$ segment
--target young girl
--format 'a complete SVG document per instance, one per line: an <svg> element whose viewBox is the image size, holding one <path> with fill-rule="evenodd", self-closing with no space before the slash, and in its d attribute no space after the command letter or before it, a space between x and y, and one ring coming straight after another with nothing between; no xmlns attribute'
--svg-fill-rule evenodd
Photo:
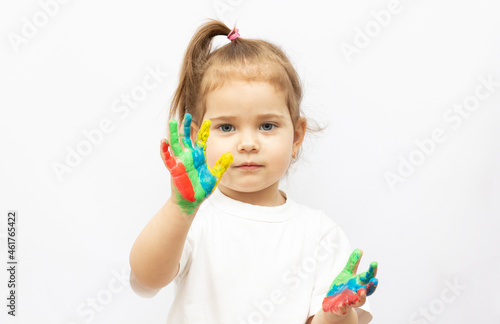
<svg viewBox="0 0 500 324"><path fill-rule="evenodd" d="M366 297L374 292L377 285L376 273L377 265L374 261L367 272L355 275L362 253L358 248L352 252L344 232L324 213L296 203L279 188L279 182L297 156L307 129L306 119L300 115L301 88L298 76L285 54L276 46L264 41L241 38L237 29L231 30L220 21L210 20L199 28L189 44L182 66L179 84L172 103L170 117L183 118L181 140L176 119L170 120L170 138L161 142L161 156L171 175L172 194L165 204L144 228L133 245L130 256L132 288L141 296L154 296L159 289L174 281L175 285L175 298L166 323L177 324L214 323L218 324L261 323L368 323L372 317L367 309ZM211 52L212 38L221 35L227 36L231 42Z"/></svg>

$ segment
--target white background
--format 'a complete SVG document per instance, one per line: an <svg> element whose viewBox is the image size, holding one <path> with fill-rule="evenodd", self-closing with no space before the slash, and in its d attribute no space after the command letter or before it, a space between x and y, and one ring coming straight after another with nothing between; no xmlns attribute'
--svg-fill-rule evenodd
<svg viewBox="0 0 500 324"><path fill-rule="evenodd" d="M391 1L270 1L220 0L228 7L218 14L213 1L70 1L66 3L45 0L37 1L2 1L0 12L0 66L1 98L0 131L0 251L1 269L7 268L7 210L17 210L18 307L16 319L7 315L7 270L0 271L0 322L5 323L164 323L174 294L171 286L150 300L135 295L127 284L129 251L138 233L169 197L169 176L159 156L159 140L166 136L167 109L176 84L180 63L190 38L205 17L220 18L231 27L236 23L242 37L265 39L283 47L300 74L305 93L303 107L307 116L328 127L325 132L308 138L302 160L282 186L296 201L325 210L347 233L353 246L363 248L362 271L374 260L379 261L379 287L370 300L376 324L397 323L499 323L498 299L500 188L500 86L494 85L489 92L481 85L480 78L500 83L500 5L494 0L456 1L409 0L392 3L397 8L383 27L377 26L374 13L386 10ZM84 134L109 119L112 129L90 147L90 152L58 179L53 164L66 164L67 155L87 140ZM455 105L472 104L477 103L459 125L444 117ZM142 82L151 70L159 69L163 76L139 98ZM342 52L341 46L351 46L368 27L371 34L351 56ZM138 99L126 115L120 96L134 94ZM428 142L436 131L441 133L441 142L422 150L416 142ZM49 17L42 7L44 3L58 4ZM386 174L398 175L402 181L390 186ZM479 86L482 100L473 99Z"/></svg>

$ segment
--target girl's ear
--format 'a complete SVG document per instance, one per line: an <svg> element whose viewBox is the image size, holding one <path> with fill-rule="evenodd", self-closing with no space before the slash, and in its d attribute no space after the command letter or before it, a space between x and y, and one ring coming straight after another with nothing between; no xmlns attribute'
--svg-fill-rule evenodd
<svg viewBox="0 0 500 324"><path fill-rule="evenodd" d="M296 123L295 127L293 145L293 152L297 152L301 145L304 139L306 131L307 125L307 121L305 117L299 117L299 118Z"/></svg>

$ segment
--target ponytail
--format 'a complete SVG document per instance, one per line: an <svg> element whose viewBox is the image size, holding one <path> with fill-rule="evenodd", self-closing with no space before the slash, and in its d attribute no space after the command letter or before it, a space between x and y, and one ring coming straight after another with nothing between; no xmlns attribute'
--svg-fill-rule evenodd
<svg viewBox="0 0 500 324"><path fill-rule="evenodd" d="M223 23L216 20L210 19L197 29L187 48L181 68L179 79L179 83L173 98L170 109L169 119L174 118L182 119L185 113L189 113L195 118L200 85L205 64L209 57L212 45L212 41L215 36L223 35L226 36L232 31ZM196 123L200 121L195 119Z"/></svg>

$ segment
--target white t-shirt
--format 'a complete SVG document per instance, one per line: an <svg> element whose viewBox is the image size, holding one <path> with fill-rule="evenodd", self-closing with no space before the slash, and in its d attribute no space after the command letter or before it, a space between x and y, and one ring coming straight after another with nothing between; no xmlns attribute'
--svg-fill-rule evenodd
<svg viewBox="0 0 500 324"><path fill-rule="evenodd" d="M304 324L308 318L318 312L332 282L344 267L352 250L347 238L341 228L322 212L296 203L288 197L284 205L270 207L253 205L234 200L226 196L217 188L200 207L189 231L182 254L179 273L175 279L175 297L167 320L168 324L212 323L217 324L269 323L276 324ZM368 323L372 318L366 302L362 309L357 309L359 323Z"/></svg>

